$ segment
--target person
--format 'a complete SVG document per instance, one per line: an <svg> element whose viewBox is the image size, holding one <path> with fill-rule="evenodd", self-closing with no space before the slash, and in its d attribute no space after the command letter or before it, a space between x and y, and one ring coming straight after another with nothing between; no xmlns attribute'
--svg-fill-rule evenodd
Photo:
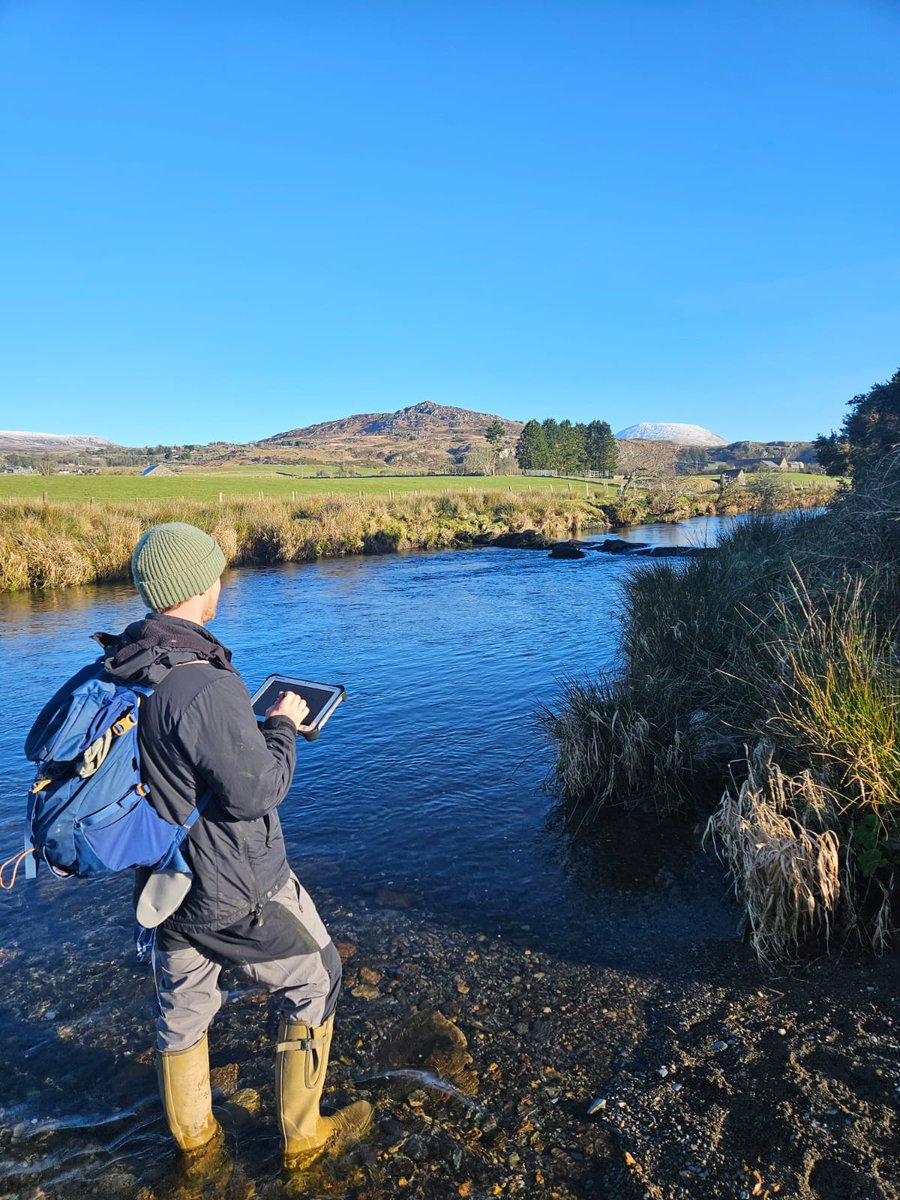
<svg viewBox="0 0 900 1200"><path fill-rule="evenodd" d="M118 680L155 689L142 702L138 728L142 780L159 815L181 825L204 796L209 796L181 849L193 876L184 900L156 931L154 970L159 1008L156 1034L157 1068L161 1096L171 1134L183 1151L197 1151L218 1136L220 1127L212 1112L207 1030L222 1002L218 977L228 963L274 994L280 1012L275 1058L275 1097L286 1168L296 1167L321 1151L337 1133L346 1141L362 1134L372 1119L372 1106L360 1100L329 1117L319 1112L341 979L340 957L311 899L288 864L278 811L295 774L296 739L309 710L300 696L282 693L259 727L245 686L231 662L231 653L205 627L215 617L225 560L217 541L193 525L175 522L153 526L137 541L131 564L133 581L149 612L118 636L100 635L106 672Z"/></svg>

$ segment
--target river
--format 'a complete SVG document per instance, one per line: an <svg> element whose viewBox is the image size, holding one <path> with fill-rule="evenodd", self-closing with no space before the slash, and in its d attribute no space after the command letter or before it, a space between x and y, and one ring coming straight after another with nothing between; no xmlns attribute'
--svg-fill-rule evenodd
<svg viewBox="0 0 900 1200"><path fill-rule="evenodd" d="M234 662L252 689L273 671L343 683L349 696L315 744L300 743L298 774L280 810L290 856L308 890L329 899L322 910L345 928L386 907L400 908L413 931L417 922L466 942L487 937L597 969L652 975L690 946L734 943L736 916L716 860L700 851L695 830L663 836L654 825L637 841L615 822L590 845L572 845L545 785L552 759L534 721L542 706L554 704L564 678L615 668L619 582L637 565L626 558L590 552L582 561L553 561L540 552L486 549L339 560L228 573L213 630L234 652ZM0 957L3 1002L0 1026L7 1066L0 1106L0 1195L68 1195L102 1168L108 1195L125 1197L169 1149L144 1054L152 1043L153 989L148 972L133 960L126 879L59 881L46 873L3 894ZM58 683L93 655L92 631L117 631L142 612L130 586L109 586L0 599L0 675L4 682L0 740L0 847L11 855L20 843L22 811L31 771L20 750L31 719ZM667 544L710 543L730 521L703 517L683 524L634 528L629 538Z"/></svg>

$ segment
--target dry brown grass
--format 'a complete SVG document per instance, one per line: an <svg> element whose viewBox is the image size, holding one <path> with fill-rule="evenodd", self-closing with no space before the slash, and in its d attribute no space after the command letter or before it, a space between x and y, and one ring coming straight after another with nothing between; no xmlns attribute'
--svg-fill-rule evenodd
<svg viewBox="0 0 900 1200"><path fill-rule="evenodd" d="M266 499L223 502L183 501L103 505L19 501L0 505L0 590L62 587L127 577L130 554L141 532L155 523L178 520L198 525L217 538L230 565L312 560L323 557L417 549L436 549L468 544L476 534L494 531L500 533L534 527L551 536L571 536L585 514L597 520L597 510L581 501L539 493L458 492L449 494L401 495L389 500L378 495L305 497L298 502Z"/></svg>
<svg viewBox="0 0 900 1200"><path fill-rule="evenodd" d="M727 789L706 830L729 869L736 897L747 917L750 941L760 961L770 963L793 958L808 940L823 938L827 945L844 891L842 887L841 847L836 824L832 827L830 800L808 770L795 777L786 776L772 758L772 744L762 741L748 757L748 774L738 790Z"/></svg>

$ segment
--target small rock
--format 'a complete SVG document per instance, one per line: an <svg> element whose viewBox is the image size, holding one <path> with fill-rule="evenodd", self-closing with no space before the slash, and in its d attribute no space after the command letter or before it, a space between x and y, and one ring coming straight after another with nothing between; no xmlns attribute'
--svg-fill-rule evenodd
<svg viewBox="0 0 900 1200"><path fill-rule="evenodd" d="M211 1087L219 1090L227 1097L232 1095L237 1090L238 1070L238 1065L234 1063L210 1069L210 1081Z"/></svg>
<svg viewBox="0 0 900 1200"><path fill-rule="evenodd" d="M359 969L359 978L365 983L373 986L378 984L384 976L382 972L369 967L364 966Z"/></svg>
<svg viewBox="0 0 900 1200"><path fill-rule="evenodd" d="M728 1043L720 1039L714 1041L710 1047L711 1051L717 1053L728 1049Z"/></svg>
<svg viewBox="0 0 900 1200"><path fill-rule="evenodd" d="M403 1149L408 1156L415 1161L420 1161L428 1155L428 1145L426 1139L416 1134L409 1137L405 1143Z"/></svg>
<svg viewBox="0 0 900 1200"><path fill-rule="evenodd" d="M354 943L346 941L340 941L335 943L336 948L343 964L350 959L357 953L357 947Z"/></svg>
<svg viewBox="0 0 900 1200"><path fill-rule="evenodd" d="M537 530L530 529L521 532L509 533L495 537L490 544L496 547L535 550L549 549L551 543L541 534Z"/></svg>
<svg viewBox="0 0 900 1200"><path fill-rule="evenodd" d="M585 552L575 544L568 542L559 542L552 546L549 556L552 559L582 559L586 557Z"/></svg>
<svg viewBox="0 0 900 1200"><path fill-rule="evenodd" d="M366 983L362 983L351 989L351 995L358 998L370 1001L378 997L380 993L378 988Z"/></svg>
<svg viewBox="0 0 900 1200"><path fill-rule="evenodd" d="M639 549L644 549L649 547L649 543L627 541L623 539L612 537L608 537L596 547L602 552L616 554L627 553L631 553Z"/></svg>

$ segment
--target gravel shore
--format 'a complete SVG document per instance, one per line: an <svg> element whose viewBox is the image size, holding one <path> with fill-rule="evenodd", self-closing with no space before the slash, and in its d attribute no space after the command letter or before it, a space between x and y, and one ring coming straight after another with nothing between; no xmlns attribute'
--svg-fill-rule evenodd
<svg viewBox="0 0 900 1200"><path fill-rule="evenodd" d="M599 966L529 944L528 936L462 929L418 911L414 896L384 890L350 909L319 888L316 900L340 947L346 970L325 1103L365 1096L376 1105L376 1122L367 1141L288 1179L280 1172L272 1090L272 1021L264 995L245 989L236 973L223 973L223 984L234 987L211 1032L213 1080L227 1134L216 1160L185 1172L166 1135L155 1093L148 982L143 969L112 960L87 962L84 946L64 942L53 965L25 946L8 951L1 969L27 972L29 995L46 997L22 1015L8 1044L8 1092L19 1112L81 1109L83 1117L42 1122L0 1113L1 1197L31 1200L98 1196L145 1200L197 1197L345 1197L349 1200L515 1196L556 1200L691 1200L769 1197L827 1200L896 1200L900 1193L898 959L824 961L766 975L740 941L708 941L635 970ZM110 926L109 945L121 940L121 927ZM44 1042L34 1037L40 1021L48 1031Z"/></svg>

